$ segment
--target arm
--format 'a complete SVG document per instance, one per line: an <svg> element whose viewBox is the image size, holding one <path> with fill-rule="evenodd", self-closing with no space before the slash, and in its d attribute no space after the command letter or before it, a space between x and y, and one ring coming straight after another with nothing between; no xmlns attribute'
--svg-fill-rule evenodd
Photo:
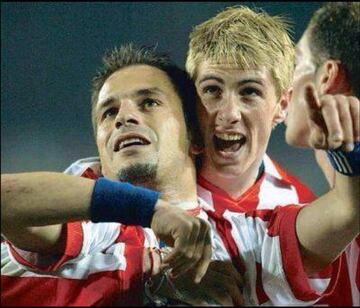
<svg viewBox="0 0 360 308"><path fill-rule="evenodd" d="M359 191L359 176L345 176L337 172L334 179L335 171L323 155L320 159L321 167L326 166L327 177L333 189L329 192L301 210L296 221L296 228L305 267L309 273L319 271L338 257L338 256L355 237L359 232L359 202L360 198ZM340 95L325 95L319 99L313 87L309 85L306 89L307 114L309 122L309 143L313 148L333 149L341 146L344 154L354 149L354 143L358 140L359 132L358 120L359 116L359 100L354 97L347 97Z"/></svg>
<svg viewBox="0 0 360 308"><path fill-rule="evenodd" d="M71 220L81 220L88 219L88 210L95 181L83 178L64 175L57 173L40 172L35 173L5 174L1 175L1 205L2 209L1 222L1 231L5 238L10 241L13 245L21 249L42 253L61 253L63 250L61 238L61 234L62 224Z"/></svg>
<svg viewBox="0 0 360 308"><path fill-rule="evenodd" d="M356 236L359 232L360 188L360 184L359 177L348 177L336 172L335 185L332 190L309 205L302 208L299 213L296 222L296 230L298 238L300 244L301 252L305 268L308 273L318 272L335 260L346 247Z"/></svg>
<svg viewBox="0 0 360 308"><path fill-rule="evenodd" d="M105 196L100 196L100 198L107 197L104 207L99 207L99 201L94 211L94 199L99 200L99 193L95 186L96 181L88 179L66 175L61 173L40 172L32 173L1 175L1 201L2 213L1 217L2 227L2 234L15 246L21 249L47 254L48 253L55 254L63 252L62 225L69 221L84 220L97 218L101 217L101 222L108 221L126 223L120 220L122 207L119 214L116 208L117 204L108 205L109 201L116 200L128 192L119 186L119 190L113 189L107 190ZM193 268L197 271L196 281L200 280L205 273L211 258L211 250L210 231L206 222L190 215L162 200L157 198L154 203L149 223L156 234L169 245L174 246L172 253L164 260L172 267L177 267L179 272ZM136 191L143 192L143 188L131 186L132 194L127 194L127 211L134 216L139 215L131 201L144 202L136 196ZM124 184L112 182L112 188L116 187ZM113 211L116 215L106 214L109 209ZM109 220L104 220L103 216L108 216ZM109 197L109 193L115 195Z"/></svg>

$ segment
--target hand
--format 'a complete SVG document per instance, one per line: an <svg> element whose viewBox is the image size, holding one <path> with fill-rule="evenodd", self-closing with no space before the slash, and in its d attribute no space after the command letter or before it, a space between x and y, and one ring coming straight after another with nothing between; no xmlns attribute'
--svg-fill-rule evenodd
<svg viewBox="0 0 360 308"><path fill-rule="evenodd" d="M230 261L212 261L205 275L199 284L194 284L191 279L192 276L190 272L189 273L174 280L172 280L175 287L182 296L183 297L182 301L195 306L201 306L214 304L224 306L242 306L243 304L242 290L243 284L243 280L241 276ZM167 296L173 297L173 293L171 287L167 286Z"/></svg>
<svg viewBox="0 0 360 308"><path fill-rule="evenodd" d="M194 279L195 283L199 283L205 274L210 262L212 253L210 230L209 224L200 218L194 217L188 214L183 210L160 199L159 199L155 207L155 211L151 223L151 227L155 234L169 246L173 247L172 251L162 260L163 268L171 267L172 271L172 276L175 277L191 269L195 272Z"/></svg>
<svg viewBox="0 0 360 308"><path fill-rule="evenodd" d="M353 96L335 95L324 95L319 98L312 84L309 84L306 88L306 94L307 112L310 129L310 136L309 145L317 149L335 149L341 146L343 151L352 151L355 142L360 141L360 133L359 114L360 104L359 99Z"/></svg>

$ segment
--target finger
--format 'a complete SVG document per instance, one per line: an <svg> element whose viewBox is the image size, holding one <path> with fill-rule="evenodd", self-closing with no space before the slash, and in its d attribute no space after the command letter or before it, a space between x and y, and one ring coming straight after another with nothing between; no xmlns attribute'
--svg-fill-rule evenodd
<svg viewBox="0 0 360 308"><path fill-rule="evenodd" d="M360 140L360 100L355 97L349 97L349 103L350 111L352 119L353 127L354 140L355 142L359 142Z"/></svg>
<svg viewBox="0 0 360 308"><path fill-rule="evenodd" d="M314 148L323 149L327 148L327 142L326 138L327 132L326 124L321 113L321 108L319 99L315 90L313 86L310 83L305 89L306 117L308 121L310 131L309 136L309 145Z"/></svg>
<svg viewBox="0 0 360 308"><path fill-rule="evenodd" d="M345 151L352 151L354 147L353 132L353 128L352 117L350 111L350 105L346 96L338 96L337 103L338 108L339 112L339 119L342 126L343 134L343 144L342 149Z"/></svg>
<svg viewBox="0 0 360 308"><path fill-rule="evenodd" d="M322 128L321 128L313 123L309 125L310 129L309 143L312 148L319 149L326 149L328 148L328 144L326 136L327 135Z"/></svg>
<svg viewBox="0 0 360 308"><path fill-rule="evenodd" d="M178 272L187 269L191 268L198 261L197 259L194 263L193 258L196 247L196 242L199 235L200 229L200 221L195 220L191 222L190 231L184 229L179 231L179 235L175 240L174 244L174 248L169 255L164 258L164 264L168 264L172 269L173 275L176 276Z"/></svg>
<svg viewBox="0 0 360 308"><path fill-rule="evenodd" d="M193 276L195 281L201 282L200 281L206 271L206 268L203 274L203 264L202 266L203 261L204 253L206 253L205 249L205 245L207 245L207 236L209 236L210 231L208 225L204 221L200 221L200 227L198 235L196 239L194 239L194 244L195 248L192 255L187 255L188 259L185 259L181 265L179 262L179 268L173 268L174 277L181 273L181 274L186 272L190 270L195 274ZM211 251L210 253L209 262L211 257ZM211 248L211 242L210 245Z"/></svg>
<svg viewBox="0 0 360 308"><path fill-rule="evenodd" d="M343 132L341 122L340 122L338 105L335 99L332 95L327 95L321 98L321 102L322 106L321 111L328 133L327 138L329 148L333 149L337 148L341 146L343 141Z"/></svg>
<svg viewBox="0 0 360 308"><path fill-rule="evenodd" d="M316 91L313 85L312 84L308 84L305 89L305 97L308 108L310 112L316 112L320 110L320 104L319 99L317 95Z"/></svg>
<svg viewBox="0 0 360 308"><path fill-rule="evenodd" d="M199 283L202 279L206 273L206 272L211 261L212 252L212 248L210 239L209 238L209 242L204 245L204 250L203 255L199 262L199 266L198 266L195 278L195 283Z"/></svg>

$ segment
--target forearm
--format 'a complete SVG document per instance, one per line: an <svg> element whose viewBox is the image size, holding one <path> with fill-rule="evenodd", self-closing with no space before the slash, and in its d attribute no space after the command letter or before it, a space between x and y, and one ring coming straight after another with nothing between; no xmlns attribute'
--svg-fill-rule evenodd
<svg viewBox="0 0 360 308"><path fill-rule="evenodd" d="M2 227L2 231L15 226L13 225L26 227L33 226L41 226L57 224L61 224L70 221L85 219L89 219L89 209L91 197L95 181L84 178L66 175L61 173L38 172L32 173L6 174L1 175L1 201L2 213L1 217Z"/></svg>
<svg viewBox="0 0 360 308"><path fill-rule="evenodd" d="M302 255L306 271L308 274L319 271L334 261L359 232L359 211L360 207L359 202L360 198L359 189L360 182L358 177L349 177L336 173L336 179L334 189L310 204L301 209L297 218L296 229L300 245Z"/></svg>

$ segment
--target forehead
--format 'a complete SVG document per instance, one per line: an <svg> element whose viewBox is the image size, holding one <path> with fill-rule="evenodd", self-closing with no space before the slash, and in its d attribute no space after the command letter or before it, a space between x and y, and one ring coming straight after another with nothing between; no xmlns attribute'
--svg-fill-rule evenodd
<svg viewBox="0 0 360 308"><path fill-rule="evenodd" d="M244 68L236 64L230 63L218 63L206 60L200 63L198 67L196 79L197 84L202 81L212 77L218 77L224 81L237 81L245 79L252 79L261 80L265 84L269 85L273 83L273 79L269 70L264 67L244 69Z"/></svg>
<svg viewBox="0 0 360 308"><path fill-rule="evenodd" d="M127 97L139 90L156 88L160 90L159 92L167 96L176 95L174 87L166 73L158 68L147 65L131 65L115 72L107 78L99 93L98 102L101 102L110 96Z"/></svg>

